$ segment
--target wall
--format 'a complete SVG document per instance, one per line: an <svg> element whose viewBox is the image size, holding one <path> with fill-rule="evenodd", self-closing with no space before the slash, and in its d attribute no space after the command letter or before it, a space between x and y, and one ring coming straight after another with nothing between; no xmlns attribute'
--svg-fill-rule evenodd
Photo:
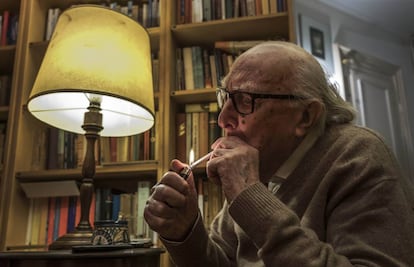
<svg viewBox="0 0 414 267"><path fill-rule="evenodd" d="M402 103L408 114L408 127L406 135L411 136L408 150L410 160L414 159L414 150L412 146L414 129L414 105L409 105L414 102L414 70L409 42L402 40L391 33L378 29L373 25L334 9L319 2L312 0L294 0L295 16L297 19L299 14L315 19L329 28L332 42L331 47L333 56L332 71L340 86L343 84L339 58L336 47L342 45L365 54L375 57L394 65L400 68L401 77L404 84L405 103ZM299 35L299 21L296 19L296 31Z"/></svg>

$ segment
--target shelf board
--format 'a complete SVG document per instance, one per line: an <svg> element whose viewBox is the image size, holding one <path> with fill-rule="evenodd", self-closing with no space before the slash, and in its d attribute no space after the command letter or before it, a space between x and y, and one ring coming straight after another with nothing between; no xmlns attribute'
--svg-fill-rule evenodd
<svg viewBox="0 0 414 267"><path fill-rule="evenodd" d="M289 18L287 12L256 16L242 17L230 19L187 24L181 24L172 26L172 33L178 43L182 46L192 46L196 45L205 46L213 46L215 41L231 41L254 40L267 40L282 39L289 40Z"/></svg>
<svg viewBox="0 0 414 267"><path fill-rule="evenodd" d="M150 180L155 181L157 176L158 161L153 160L148 161L126 162L113 163L102 166L97 166L94 181L95 186L100 187L109 186L117 190L125 192L136 191L137 183L138 180ZM53 181L76 180L81 181L82 176L80 167L75 169L59 169L35 171L22 171L16 173L16 178L20 183L47 182Z"/></svg>
<svg viewBox="0 0 414 267"><path fill-rule="evenodd" d="M181 104L195 103L208 102L214 102L217 100L216 95L216 90L211 88L205 88L205 89L183 90L177 91L173 91L171 95L172 98L176 103Z"/></svg>

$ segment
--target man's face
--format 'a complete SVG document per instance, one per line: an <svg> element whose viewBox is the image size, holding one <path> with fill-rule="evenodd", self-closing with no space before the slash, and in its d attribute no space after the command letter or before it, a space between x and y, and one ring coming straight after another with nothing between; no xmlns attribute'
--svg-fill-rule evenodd
<svg viewBox="0 0 414 267"><path fill-rule="evenodd" d="M269 171L276 171L294 150L301 140L296 131L298 123L301 119L303 109L298 103L293 100L269 99L262 99L260 98L255 100L253 113L246 115L242 115L238 113L231 99L227 100L222 109L219 116L219 126L224 129L227 135L232 136L236 136L259 150L260 154L261 169L264 168ZM227 89L230 93L239 91L244 92L267 94L291 94L290 88L286 88L277 76L281 64L274 64L273 60L263 60L265 55L261 54L257 55L254 54L241 58L234 67L232 72L228 77L226 81Z"/></svg>

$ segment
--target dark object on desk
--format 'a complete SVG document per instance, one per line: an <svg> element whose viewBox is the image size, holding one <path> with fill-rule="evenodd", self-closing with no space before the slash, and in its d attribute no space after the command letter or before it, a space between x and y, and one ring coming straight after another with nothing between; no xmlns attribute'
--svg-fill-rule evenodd
<svg viewBox="0 0 414 267"><path fill-rule="evenodd" d="M133 246L129 244L120 244L118 245L82 245L74 246L72 247L72 251L73 253L92 252L114 251L115 250L129 249L133 248Z"/></svg>
<svg viewBox="0 0 414 267"><path fill-rule="evenodd" d="M73 246L72 248L72 252L74 253L91 252L95 252L112 251L125 249L140 248L149 248L153 245L150 239L143 239L141 240L136 240L131 242L127 244L102 245L83 245Z"/></svg>

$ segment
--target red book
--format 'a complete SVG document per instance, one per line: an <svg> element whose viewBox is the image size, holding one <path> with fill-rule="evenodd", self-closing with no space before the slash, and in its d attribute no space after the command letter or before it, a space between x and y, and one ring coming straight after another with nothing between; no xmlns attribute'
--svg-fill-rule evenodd
<svg viewBox="0 0 414 267"><path fill-rule="evenodd" d="M0 40L0 44L1 46L5 46L9 43L7 41L7 36L9 25L9 20L10 14L8 10L5 10L3 13L3 23L1 26L2 28Z"/></svg>
<svg viewBox="0 0 414 267"><path fill-rule="evenodd" d="M59 228L59 237L67 233L68 216L69 204L69 197L61 197L60 209Z"/></svg>

